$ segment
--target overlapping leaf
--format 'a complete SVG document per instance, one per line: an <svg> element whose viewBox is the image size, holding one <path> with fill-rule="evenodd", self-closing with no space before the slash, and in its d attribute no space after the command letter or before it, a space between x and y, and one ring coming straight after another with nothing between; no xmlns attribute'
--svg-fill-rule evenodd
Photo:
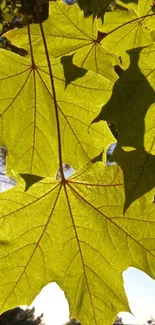
<svg viewBox="0 0 155 325"><path fill-rule="evenodd" d="M108 12L105 14L103 27L102 25L99 30L108 34L101 42L104 47L110 51L120 56L127 50L134 48L145 46L152 44L152 39L150 33L150 29L152 29L155 23L155 17L152 11L151 6L151 1L142 1L144 0L138 2L137 11L131 10L125 10L117 9L113 12Z"/></svg>
<svg viewBox="0 0 155 325"><path fill-rule="evenodd" d="M152 8L153 4L152 0L139 0L138 3L138 12L140 16L143 16L148 14L152 12Z"/></svg>
<svg viewBox="0 0 155 325"><path fill-rule="evenodd" d="M62 143L62 153L64 161L72 164L76 170L87 161L97 155L113 141L113 137L108 129L106 123L96 127L90 127L90 123L99 111L101 106L107 101L110 96L112 87L112 83L106 79L92 72L86 72L81 79L78 74L78 79L66 87L64 73L62 65L57 61L53 61L53 70L54 86L52 90L51 85L51 79L46 62L33 66L31 62L25 59L3 50L0 54L1 65L0 68L0 91L1 95L0 102L1 123L0 134L0 145L6 145L8 152L8 174L13 169L23 173L28 172L43 176L56 175L56 171L58 167L58 139L57 129L59 124L61 135L59 139ZM56 118L56 110L58 111L59 117L58 124Z"/></svg>
<svg viewBox="0 0 155 325"><path fill-rule="evenodd" d="M52 281L57 281L66 294L70 305L70 315L79 318L84 325L107 325L112 323L117 313L122 310L128 310L127 300L123 289L122 272L132 265L155 277L154 264L155 259L154 244L155 223L154 218L154 204L147 202L146 197L142 197L129 207L131 203L155 186L154 135L154 66L155 46L129 51L131 63L128 69L122 73L118 81L112 66L118 63L116 57L104 49L101 43L106 45L112 34L114 39L112 50L121 55L127 49L151 44L150 32L146 27L144 19L138 19L148 11L148 2L139 0L136 12L118 11L106 14L104 28L98 33L98 22L91 17L85 18L77 5L69 6L60 1L52 2L50 18L43 25L44 33L38 25L31 26L29 34L27 28L9 33L15 45L25 48L30 52L27 59L2 50L0 54L0 144L6 145L8 152L8 174L13 170L23 174L23 178L27 180L27 184L15 174L19 182L15 188L0 195L0 214L1 218L0 239L0 287L4 294L0 298L0 311L22 304L29 304L43 286ZM106 167L103 162L91 163L89 162L112 142L113 138L104 120L116 122L119 136L114 158L123 169L125 184L125 208L130 207L124 216L124 182L121 169L117 166ZM84 165L76 174L66 180L63 176L57 180L56 173L60 164L60 175L63 161L69 163L76 169ZM52 176L39 181L41 176ZM116 47L116 43L122 47L119 51ZM104 110L99 114L102 105Z"/></svg>
<svg viewBox="0 0 155 325"><path fill-rule="evenodd" d="M153 2L152 0L117 0L117 4L118 4L124 7L129 9L130 11L131 9L140 14L141 16L146 15L150 13L152 8Z"/></svg>
<svg viewBox="0 0 155 325"><path fill-rule="evenodd" d="M138 0L117 0L117 4L122 6L123 7L130 9L132 9L137 12L138 2Z"/></svg>
<svg viewBox="0 0 155 325"><path fill-rule="evenodd" d="M105 119L116 122L119 134L117 148L114 155L114 160L116 160L122 168L124 173L126 197L125 209L136 199L155 187L155 158L154 135L155 89L154 79L155 75L154 69L155 69L154 59L155 53L155 45L153 45L142 50L143 49L132 50L128 52L130 56L130 65L128 69L122 73L120 79L115 84L112 96L108 103L103 108L99 116L96 120Z"/></svg>
<svg viewBox="0 0 155 325"><path fill-rule="evenodd" d="M101 163L88 164L64 183L50 178L45 179L31 187L28 191L24 193L24 185L21 181L17 187L1 195L0 202L1 212L0 244L0 287L3 292L0 299L1 310L20 304L30 303L41 287L50 281L57 281L65 291L70 304L70 310L71 316L78 317L84 325L99 325L112 323L118 311L127 309L127 303L122 284L122 271L130 265L140 268L149 274L154 275L153 267L154 263L154 252L152 248L154 241L154 205L147 203L145 199L130 209L124 218L122 209L124 197L123 190L123 181L121 172L117 166L105 167ZM147 204L149 217L144 213Z"/></svg>
<svg viewBox="0 0 155 325"><path fill-rule="evenodd" d="M102 75L113 82L117 80L117 76L112 67L119 62L116 56L108 52L100 43L100 42L104 35L98 34L97 28L98 24L97 19L93 20L92 16L85 18L82 12L76 3L70 7L61 1L52 2L50 6L50 17L43 25L50 56L58 57L69 54L74 54L74 63L80 67L93 71ZM29 50L28 41L27 28L16 30L7 33L7 37L11 40L13 44ZM42 36L38 25L33 25L31 28L31 38L35 54L40 57L44 57L45 53L42 44Z"/></svg>

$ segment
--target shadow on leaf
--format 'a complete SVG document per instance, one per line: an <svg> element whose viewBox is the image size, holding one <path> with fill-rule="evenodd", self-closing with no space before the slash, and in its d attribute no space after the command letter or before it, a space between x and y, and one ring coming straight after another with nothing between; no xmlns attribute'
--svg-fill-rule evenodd
<svg viewBox="0 0 155 325"><path fill-rule="evenodd" d="M74 54L73 54L69 56L65 56L61 57L61 63L63 66L64 73L65 79L65 88L67 88L67 87L71 82L77 80L75 79L82 78L87 72L87 70L86 69L77 67L72 61L73 61Z"/></svg>
<svg viewBox="0 0 155 325"><path fill-rule="evenodd" d="M25 192L33 185L43 179L44 178L37 175L27 174L20 174L20 175L24 180L26 184L25 188Z"/></svg>
<svg viewBox="0 0 155 325"><path fill-rule="evenodd" d="M134 201L155 187L155 157L153 154L155 153L154 134L153 116L155 115L155 94L152 84L155 77L153 58L155 54L155 46L152 47L140 48L128 51L130 58L130 65L128 69L124 71L114 85L112 96L108 102L102 109L100 113L93 123L103 120L109 120L115 122L118 132L118 142L113 155L113 160L117 162L123 170L125 186L125 198L124 213L133 201Z"/></svg>

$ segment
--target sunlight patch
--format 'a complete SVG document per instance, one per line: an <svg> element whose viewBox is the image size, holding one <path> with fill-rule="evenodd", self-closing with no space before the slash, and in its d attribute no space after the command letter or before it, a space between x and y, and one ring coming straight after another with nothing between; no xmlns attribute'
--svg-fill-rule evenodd
<svg viewBox="0 0 155 325"><path fill-rule="evenodd" d="M6 176L6 164L7 148L5 146L1 146L3 147L0 147L0 192L1 192L5 191L15 186L16 185L16 181L10 177Z"/></svg>
<svg viewBox="0 0 155 325"><path fill-rule="evenodd" d="M40 294L36 296L36 297L29 308L35 307L35 315L39 317L42 312L43 314L43 321L44 321L46 325L61 325L67 322L69 318L69 309L68 302L66 298L64 293L57 284L57 283L54 282L47 285L41 290Z"/></svg>
<svg viewBox="0 0 155 325"><path fill-rule="evenodd" d="M108 148L106 155L106 166L110 166L116 164L116 162L112 161L111 162L111 157L113 153L116 146L116 143L112 143Z"/></svg>
<svg viewBox="0 0 155 325"><path fill-rule="evenodd" d="M129 267L128 269L123 272L124 286L126 294L128 298L129 304L131 311L136 317L139 321L134 323L137 324L135 323L143 324L145 323L153 317L154 319L155 315L154 305L155 299L155 280L154 280L144 272L138 269L133 267Z"/></svg>
<svg viewBox="0 0 155 325"><path fill-rule="evenodd" d="M66 179L71 176L71 175L75 173L75 171L73 167L69 164L67 163L63 163L63 170L65 178ZM61 179L60 167L59 167L57 172L56 177L57 180Z"/></svg>
<svg viewBox="0 0 155 325"><path fill-rule="evenodd" d="M129 152L137 150L136 149L135 147L129 146L125 147L127 146L122 146L122 148L125 152Z"/></svg>

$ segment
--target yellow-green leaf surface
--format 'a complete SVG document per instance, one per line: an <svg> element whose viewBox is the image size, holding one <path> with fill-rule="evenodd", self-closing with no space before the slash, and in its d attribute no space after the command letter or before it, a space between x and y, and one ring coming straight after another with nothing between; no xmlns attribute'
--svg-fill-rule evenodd
<svg viewBox="0 0 155 325"><path fill-rule="evenodd" d="M155 20L154 12L153 7L153 1L151 0L139 0L139 4L138 9L139 16L146 16L144 24L145 24L146 28L151 29L149 30L154 30Z"/></svg>
<svg viewBox="0 0 155 325"><path fill-rule="evenodd" d="M155 64L154 60L155 50L155 44L142 50L143 49L137 49L128 51L130 58L130 67L122 73L120 79L115 83L112 96L107 104L103 108L100 114L96 120L106 119L116 122L119 135L117 147L114 154L114 160L117 161L122 168L124 173L126 198L125 209L135 200L155 187L155 156L154 133L155 98L155 86L154 82L155 74Z"/></svg>
<svg viewBox="0 0 155 325"><path fill-rule="evenodd" d="M63 161L71 164L76 169L83 165L85 162L99 154L104 149L106 150L110 143L113 142L113 137L105 122L96 127L90 126L91 122L99 111L101 107L110 97L113 84L105 78L92 72L85 71L85 75L69 84L66 89L63 67L59 62L55 60L51 62L53 70L53 86L51 86L51 79L46 62L34 65L30 61L3 50L0 53L0 91L1 95L0 104L0 144L6 146L8 150L8 174L12 169L22 173L31 173L42 176L55 175L58 167L58 150L60 151L60 143L61 141ZM58 127L59 127L61 135L58 135ZM60 116L57 121L56 113Z"/></svg>
<svg viewBox="0 0 155 325"><path fill-rule="evenodd" d="M135 12L139 13L140 16L143 16L149 14L152 10L153 1L151 0L133 0L129 1L125 0L117 0L117 4L129 9L129 10L133 9Z"/></svg>
<svg viewBox="0 0 155 325"><path fill-rule="evenodd" d="M155 113L155 45L143 49L142 47L151 43L150 31L143 15L147 15L148 2L139 0L134 11L124 9L106 13L103 28L94 16L85 18L78 5L68 6L62 1L51 2L49 19L43 23L39 23L26 28L9 32L8 37L14 45L27 49L29 54L24 58L4 50L0 50L0 144L7 147L7 173L13 176L17 182L15 188L0 194L0 286L2 294L0 298L0 312L18 305L30 304L43 286L55 280L65 292L70 308L70 316L80 319L83 325L111 325L119 311L129 310L126 296L123 287L122 272L132 265L155 277L155 235L155 206L153 202L155 179L154 117ZM119 165L106 166L105 159L107 149L114 139L105 121L115 122L118 133L118 140L113 158ZM120 63L115 54L122 56L129 48L130 66L124 71L119 67L115 68L120 77L116 75L113 68ZM69 179L64 170L70 163L72 171L77 170ZM121 1L127 4L134 4L134 1ZM100 0L95 5L101 4Z"/></svg>
<svg viewBox="0 0 155 325"><path fill-rule="evenodd" d="M112 81L116 81L117 77L113 69L114 65L120 63L115 55L108 52L100 43L104 35L98 34L98 23L97 18L93 20L92 16L85 18L83 13L76 3L70 7L61 0L56 2L51 2L50 9L50 16L48 20L44 22L43 26L50 56L58 57L69 54L74 54L74 58L73 62L80 67L93 71L102 75ZM13 44L26 49L29 50L27 28L12 31L6 34L7 38L11 40ZM35 55L40 57L45 55L44 49L42 45L42 38L39 26L36 24L31 26L31 39Z"/></svg>
<svg viewBox="0 0 155 325"><path fill-rule="evenodd" d="M152 40L149 27L149 25L152 30L152 27L155 23L155 17L151 9L150 5L148 5L148 1L139 1L138 6L138 11L117 9L113 12L106 12L104 19L104 24L99 27L100 31L107 33L106 37L100 43L108 50L114 53L119 56L123 55L125 51L134 48L145 46L152 44ZM143 16L150 14L147 18ZM150 11L147 9L150 8Z"/></svg>
<svg viewBox="0 0 155 325"><path fill-rule="evenodd" d="M139 0L138 3L138 10L139 16L143 16L148 14L152 12L152 8L153 2L152 0Z"/></svg>
<svg viewBox="0 0 155 325"><path fill-rule="evenodd" d="M129 9L130 10L132 9L137 12L138 8L137 10L138 6L138 0L116 0L116 4Z"/></svg>
<svg viewBox="0 0 155 325"><path fill-rule="evenodd" d="M154 253L152 249L154 241L154 205L150 204L144 199L131 208L125 216L123 216L123 205L124 195L122 174L118 166L104 167L102 161L94 164L88 163L76 174L64 181L57 181L51 178L47 178L33 185L28 191L24 193L24 181L21 180L16 188L1 194L0 201L1 212L0 243L0 287L3 294L0 298L0 305L1 311L20 304L29 304L41 288L50 281L57 281L66 294L70 305L70 315L79 318L84 325L94 325L111 324L118 312L122 310L128 310L127 302L123 287L122 271L131 265L141 269L154 277ZM145 213L146 206L149 217Z"/></svg>

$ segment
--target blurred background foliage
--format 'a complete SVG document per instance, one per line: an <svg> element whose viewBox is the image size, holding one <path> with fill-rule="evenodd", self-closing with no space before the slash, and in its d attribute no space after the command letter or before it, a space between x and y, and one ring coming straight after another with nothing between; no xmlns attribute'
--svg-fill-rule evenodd
<svg viewBox="0 0 155 325"><path fill-rule="evenodd" d="M38 19L35 8L35 1L33 0L0 0L0 35L4 34L6 32L11 29L16 28L21 28L27 24L27 22L32 23L38 23ZM40 16L40 21L42 22L48 18L49 12L49 2L52 1L57 1L55 0L37 0L39 16ZM88 16L92 14L92 10L90 6L87 5L88 0L82 1L84 0L61 0L63 1L69 5L73 5L76 2L84 12L84 16ZM103 16L105 12L105 11L114 10L116 4L116 0L107 0L107 4L102 8L98 11L98 16Z"/></svg>
<svg viewBox="0 0 155 325"><path fill-rule="evenodd" d="M16 28L20 28L24 27L27 23L31 24L32 23L38 23L37 15L36 12L35 7L34 0L0 0L0 48L11 51L22 56L26 56L27 55L27 51L25 49L19 48L11 44L11 42L6 38L8 37L2 35L6 33L6 32L12 29ZM42 22L48 18L49 10L49 1L47 0L37 0L38 4L38 10L41 23ZM51 0L54 1L56 0Z"/></svg>
<svg viewBox="0 0 155 325"><path fill-rule="evenodd" d="M34 4L35 2L31 0L0 0L0 33L1 35L11 29L16 28L21 28L27 24L27 20L30 23L36 23L38 22ZM37 0L38 2L38 9L40 17L40 21L42 22L48 18L49 8L49 1L47 0Z"/></svg>

